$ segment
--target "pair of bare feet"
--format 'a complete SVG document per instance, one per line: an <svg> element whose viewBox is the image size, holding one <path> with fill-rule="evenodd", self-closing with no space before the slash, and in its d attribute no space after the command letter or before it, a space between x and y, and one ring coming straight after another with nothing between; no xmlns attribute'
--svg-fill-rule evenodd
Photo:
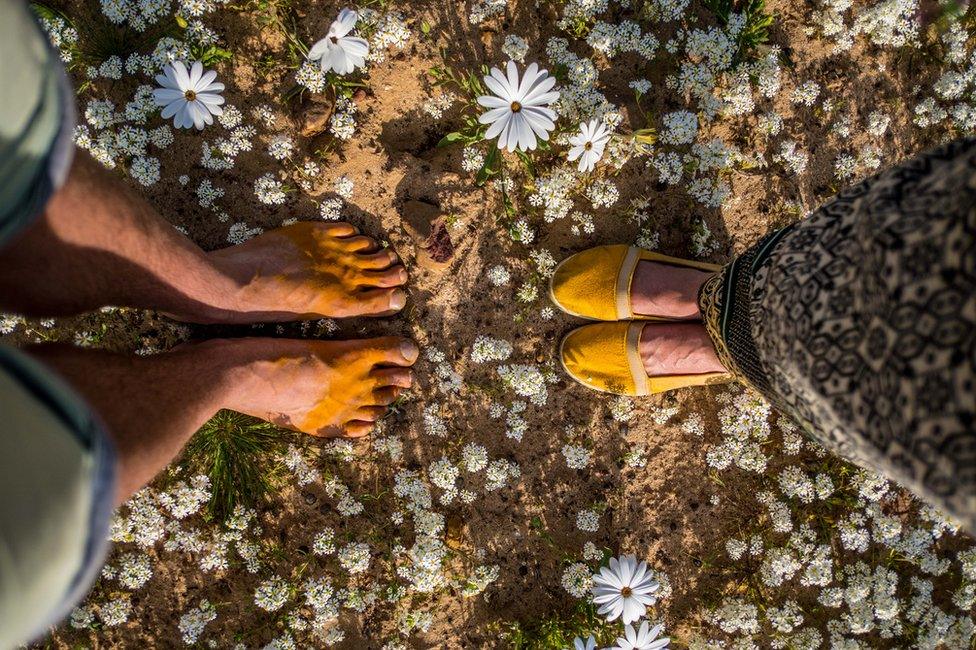
<svg viewBox="0 0 976 650"><path fill-rule="evenodd" d="M240 245L208 253L211 263L226 277L231 279L236 290L222 293L204 314L173 314L179 319L215 323L248 323L258 321L285 321L326 317L389 316L401 310L406 303L407 272L394 252L383 248L349 224L303 222L265 233ZM408 338L389 337L347 341L318 341L279 339L237 339L212 342L231 363L226 406L312 435L357 437L367 435L401 393L412 385L412 366L420 354L417 345Z"/></svg>

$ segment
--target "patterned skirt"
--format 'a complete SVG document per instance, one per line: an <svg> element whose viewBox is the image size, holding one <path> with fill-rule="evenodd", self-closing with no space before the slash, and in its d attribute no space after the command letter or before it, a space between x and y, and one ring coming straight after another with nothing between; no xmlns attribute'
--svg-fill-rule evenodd
<svg viewBox="0 0 976 650"><path fill-rule="evenodd" d="M706 326L723 362L739 379L765 396L776 409L792 417L817 441L848 460L880 472L959 520L969 531L976 531L976 139L963 139L927 152L846 190L804 220L768 235L726 267L703 286L699 299Z"/></svg>

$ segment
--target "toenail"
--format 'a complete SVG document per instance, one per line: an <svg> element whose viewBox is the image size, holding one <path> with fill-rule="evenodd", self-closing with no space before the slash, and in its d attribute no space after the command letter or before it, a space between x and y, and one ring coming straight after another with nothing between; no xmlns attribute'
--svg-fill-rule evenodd
<svg viewBox="0 0 976 650"><path fill-rule="evenodd" d="M401 290L397 290L392 293L390 300L390 308L397 310L401 309L405 306L406 302L406 294Z"/></svg>
<svg viewBox="0 0 976 650"><path fill-rule="evenodd" d="M408 278L408 276L407 272L405 268L401 268L399 271L398 275L401 282L406 282Z"/></svg>
<svg viewBox="0 0 976 650"><path fill-rule="evenodd" d="M419 347L411 340L406 340L401 344L400 348L402 356L409 362L414 362L419 356Z"/></svg>
<svg viewBox="0 0 976 650"><path fill-rule="evenodd" d="M394 252L389 250L388 254L390 259L390 263L392 264L396 264L399 260L398 255Z"/></svg>

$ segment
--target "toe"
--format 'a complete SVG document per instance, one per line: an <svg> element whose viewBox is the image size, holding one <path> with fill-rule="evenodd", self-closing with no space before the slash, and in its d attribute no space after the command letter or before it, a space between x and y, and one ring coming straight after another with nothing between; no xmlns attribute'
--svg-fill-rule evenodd
<svg viewBox="0 0 976 650"><path fill-rule="evenodd" d="M328 223L319 224L319 229L331 236L339 238L344 238L358 235L359 231L356 227L351 224L344 222L330 222Z"/></svg>
<svg viewBox="0 0 976 650"><path fill-rule="evenodd" d="M384 407L389 405L396 401L399 396L402 389L395 387L385 387L374 391L371 398L373 404Z"/></svg>
<svg viewBox="0 0 976 650"><path fill-rule="evenodd" d="M376 422L383 418L386 414L388 410L386 406L380 406L363 406L356 410L353 414L354 421L371 422Z"/></svg>
<svg viewBox="0 0 976 650"><path fill-rule="evenodd" d="M384 337L375 340L376 348L378 355L378 362L382 364L388 364L400 366L412 366L419 356L419 349L416 343L408 338L400 337Z"/></svg>
<svg viewBox="0 0 976 650"><path fill-rule="evenodd" d="M365 280L368 286L389 288L401 286L407 283L408 275L406 269L400 265L381 271L368 271L364 272Z"/></svg>
<svg viewBox="0 0 976 650"><path fill-rule="evenodd" d="M399 261L397 254L393 251L389 249L385 249L374 253L360 253L358 256L363 267L372 270L386 269L395 264Z"/></svg>
<svg viewBox="0 0 976 650"><path fill-rule="evenodd" d="M382 388L390 387L411 388L413 381L413 374L408 368L374 368L370 374L377 381L377 385Z"/></svg>
<svg viewBox="0 0 976 650"><path fill-rule="evenodd" d="M339 240L345 250L353 252L368 251L374 250L377 246L375 241L372 238L360 235L356 235Z"/></svg>
<svg viewBox="0 0 976 650"><path fill-rule="evenodd" d="M359 438L369 435L372 431L374 427L374 422L353 421L345 424L342 429L343 437L352 438Z"/></svg>
<svg viewBox="0 0 976 650"><path fill-rule="evenodd" d="M401 289L378 288L360 291L356 302L360 307L360 313L367 315L382 315L394 313L399 311L406 305L406 293Z"/></svg>

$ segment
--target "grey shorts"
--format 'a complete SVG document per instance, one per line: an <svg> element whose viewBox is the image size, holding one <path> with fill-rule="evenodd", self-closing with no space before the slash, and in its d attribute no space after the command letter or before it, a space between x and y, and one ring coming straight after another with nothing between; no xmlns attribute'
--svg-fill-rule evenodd
<svg viewBox="0 0 976 650"><path fill-rule="evenodd" d="M63 618L84 595L98 574L107 549L107 539L115 492L115 455L110 439L87 404L60 378L25 353L0 344L0 624L0 649L26 643ZM49 45L26 2L5 0L0 3L0 87L8 89L0 94L0 257L5 246L17 246L17 236L35 221L54 192L60 187L70 166L74 120L73 94L57 55Z"/></svg>

